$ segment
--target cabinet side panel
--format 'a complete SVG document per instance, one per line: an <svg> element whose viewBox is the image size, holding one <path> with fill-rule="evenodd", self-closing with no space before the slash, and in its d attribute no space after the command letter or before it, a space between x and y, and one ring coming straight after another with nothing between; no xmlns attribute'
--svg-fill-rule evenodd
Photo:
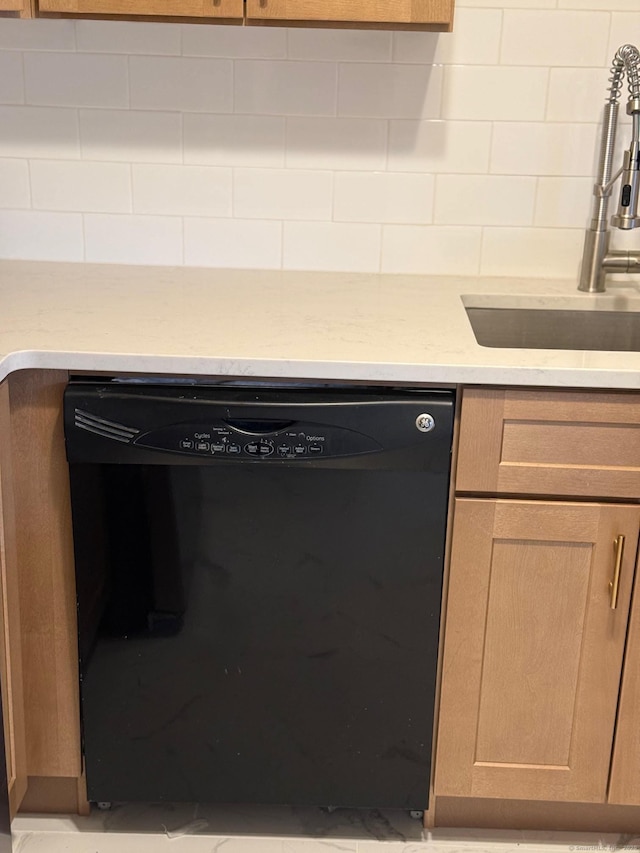
<svg viewBox="0 0 640 853"><path fill-rule="evenodd" d="M17 550L20 572L20 597L25 699L25 721L27 741L27 763L29 775L79 777L81 772L78 661L74 569L68 470L65 453L62 418L62 396L67 380L66 372L28 370L14 373L10 379L11 428L16 509L20 523L17 530Z"/></svg>
<svg viewBox="0 0 640 853"><path fill-rule="evenodd" d="M16 528L10 434L9 401L9 385L7 380L0 384L0 597L1 613L0 636L0 676L2 680L2 695L8 784L11 816L15 814L26 792L27 782L24 699L20 626L19 581L16 545Z"/></svg>

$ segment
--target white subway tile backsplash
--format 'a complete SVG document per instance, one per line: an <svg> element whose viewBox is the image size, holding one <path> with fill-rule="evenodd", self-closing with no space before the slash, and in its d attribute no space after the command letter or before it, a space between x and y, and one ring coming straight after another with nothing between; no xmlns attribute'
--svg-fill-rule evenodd
<svg viewBox="0 0 640 853"><path fill-rule="evenodd" d="M126 164L52 160L32 160L30 168L32 199L32 205L35 209L84 212L107 212L114 213L131 211L131 182L130 167Z"/></svg>
<svg viewBox="0 0 640 853"><path fill-rule="evenodd" d="M114 107L128 107L127 57L85 54L40 52L24 52L25 98L27 103L36 105Z"/></svg>
<svg viewBox="0 0 640 853"><path fill-rule="evenodd" d="M531 121L543 119L547 94L548 70L541 68L474 66L450 66L445 69L442 115L445 119L460 120Z"/></svg>
<svg viewBox="0 0 640 853"><path fill-rule="evenodd" d="M131 107L135 109L211 112L230 112L233 106L233 67L231 61L199 58L132 56L129 61Z"/></svg>
<svg viewBox="0 0 640 853"><path fill-rule="evenodd" d="M546 278L554 277L577 278L584 237L584 231L577 229L541 228L489 228L483 230L482 254L480 271L482 275L493 276L508 276L521 275L525 269L527 276Z"/></svg>
<svg viewBox="0 0 640 853"><path fill-rule="evenodd" d="M536 187L536 178L495 176L447 175L437 175L436 180L434 218L435 223L447 225L532 225L533 221Z"/></svg>
<svg viewBox="0 0 640 853"><path fill-rule="evenodd" d="M501 59L503 65L578 66L600 66L605 60L610 18L606 12L521 11L504 11Z"/></svg>
<svg viewBox="0 0 640 853"><path fill-rule="evenodd" d="M24 103L24 84L22 60L21 54L13 52L0 53L0 104L19 104Z"/></svg>
<svg viewBox="0 0 640 853"><path fill-rule="evenodd" d="M550 81L545 120L553 122L598 122L601 118L608 82L608 74L601 69L586 69L552 68L550 72Z"/></svg>
<svg viewBox="0 0 640 853"><path fill-rule="evenodd" d="M491 172L497 174L555 176L592 176L595 172L598 129L595 124L509 123L499 123L494 127L491 157Z"/></svg>
<svg viewBox="0 0 640 853"><path fill-rule="evenodd" d="M617 10L621 11L640 10L640 0L558 0L558 4L559 8L569 9L590 10Z"/></svg>
<svg viewBox="0 0 640 853"><path fill-rule="evenodd" d="M0 157L12 157L25 158L38 157L72 159L79 156L78 116L76 110L20 106L0 106Z"/></svg>
<svg viewBox="0 0 640 853"><path fill-rule="evenodd" d="M10 259L23 259L57 261L83 261L83 242L82 219L81 214L61 213L52 213L28 210L0 210L0 257Z"/></svg>
<svg viewBox="0 0 640 853"><path fill-rule="evenodd" d="M586 228L591 218L592 197L594 182L594 178L566 177L543 177L538 179L534 223L539 226L565 228Z"/></svg>
<svg viewBox="0 0 640 853"><path fill-rule="evenodd" d="M180 116L174 113L101 110L80 110L79 115L82 155L83 159L108 161L177 163L182 161L182 129Z"/></svg>
<svg viewBox="0 0 640 853"><path fill-rule="evenodd" d="M443 71L441 67L426 65L372 64L364 63L344 63L340 65L338 81L338 114L342 116L382 118L439 118L441 109Z"/></svg>
<svg viewBox="0 0 640 853"><path fill-rule="evenodd" d="M234 219L206 219L192 218L184 221L185 263L189 266L201 266L231 268L254 268L277 269L281 267L282 255L282 222Z"/></svg>
<svg viewBox="0 0 640 853"><path fill-rule="evenodd" d="M28 161L16 159L0 159L0 208L11 209L27 208L31 206L30 197L29 170Z"/></svg>
<svg viewBox="0 0 640 853"><path fill-rule="evenodd" d="M197 166L138 164L132 166L133 190L133 209L135 213L193 216L230 216L232 211L232 173L230 169Z"/></svg>
<svg viewBox="0 0 640 853"><path fill-rule="evenodd" d="M96 53L101 52L119 54L179 55L181 51L181 35L180 26L176 24L132 21L79 20L75 22L76 29L77 51Z"/></svg>
<svg viewBox="0 0 640 853"><path fill-rule="evenodd" d="M59 51L75 51L75 22L68 20L57 20L35 19L23 20L15 18L0 18L0 50L36 50Z"/></svg>
<svg viewBox="0 0 640 853"><path fill-rule="evenodd" d="M237 267L299 268L446 274L575 275L590 201L610 61L619 44L640 41L640 0L458 0L453 33L264 28L125 21L0 20L0 256ZM616 161L628 136L628 117L622 114Z"/></svg>
<svg viewBox="0 0 640 853"><path fill-rule="evenodd" d="M234 216L247 219L318 220L331 220L332 200L332 176L330 172L291 170L235 169L233 179L233 208Z"/></svg>
<svg viewBox="0 0 640 853"><path fill-rule="evenodd" d="M101 214L84 214L85 250L86 260L90 262L173 265L180 265L183 259L182 220L177 217L163 217Z"/></svg>
<svg viewBox="0 0 640 853"><path fill-rule="evenodd" d="M330 116L335 115L337 106L336 87L337 68L333 63L288 61L265 61L239 60L235 63L234 93L235 112L253 114Z"/></svg>
<svg viewBox="0 0 640 853"><path fill-rule="evenodd" d="M623 0L619 0L619 7L621 11L611 13L611 23L606 58L606 65L608 69L616 52L619 47L629 42L640 47L640 0L635 0L634 5L629 5Z"/></svg>
<svg viewBox="0 0 640 853"><path fill-rule="evenodd" d="M400 31L393 34L393 58L394 62L459 64L470 65L481 65L498 64L502 23L502 12L497 9L487 9L461 8L456 10L454 31L450 33L441 33Z"/></svg>
<svg viewBox="0 0 640 853"><path fill-rule="evenodd" d="M182 51L183 55L237 58L266 59L278 59L285 58L287 54L287 30L283 28L269 27L241 27L208 25L199 26L189 25L182 25Z"/></svg>
<svg viewBox="0 0 640 853"><path fill-rule="evenodd" d="M440 173L484 173L488 172L492 129L491 122L422 121L390 121L388 167L390 171L399 171Z"/></svg>
<svg viewBox="0 0 640 853"><path fill-rule="evenodd" d="M308 169L331 169L336 170L381 169L385 168L387 147L387 122L382 120L351 118L291 118L287 120L286 135L286 165L291 168Z"/></svg>
<svg viewBox="0 0 640 853"><path fill-rule="evenodd" d="M380 265L381 235L381 226L366 224L319 222L284 222L283 267L287 269L326 270L341 270L353 272L378 272Z"/></svg>
<svg viewBox="0 0 640 853"><path fill-rule="evenodd" d="M225 166L279 167L284 165L285 155L285 119L281 117L261 116L213 115L185 114L183 118L184 132L184 158L186 163Z"/></svg>
<svg viewBox="0 0 640 853"><path fill-rule="evenodd" d="M387 61L391 59L392 33L383 31L339 30L308 28L293 28L288 30L288 55L290 59L345 61Z"/></svg>
<svg viewBox="0 0 640 853"><path fill-rule="evenodd" d="M498 8L511 9L515 8L520 9L555 9L557 6L557 0L456 0L456 6L461 8L468 7L490 8L494 7Z"/></svg>
<svg viewBox="0 0 640 853"><path fill-rule="evenodd" d="M479 266L482 228L467 227L383 225L382 272L392 273L458 275L473 275L478 273Z"/></svg>
<svg viewBox="0 0 640 853"><path fill-rule="evenodd" d="M334 219L340 221L423 224L431 223L433 214L434 176L426 174L378 172L336 172L334 179Z"/></svg>

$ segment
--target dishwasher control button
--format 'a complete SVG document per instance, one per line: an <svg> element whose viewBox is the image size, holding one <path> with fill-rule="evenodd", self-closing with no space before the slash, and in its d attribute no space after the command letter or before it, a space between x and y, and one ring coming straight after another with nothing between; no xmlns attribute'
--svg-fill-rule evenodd
<svg viewBox="0 0 640 853"><path fill-rule="evenodd" d="M323 444L315 443L311 443L308 448L308 452L311 454L322 454L324 450Z"/></svg>
<svg viewBox="0 0 640 853"><path fill-rule="evenodd" d="M274 451L274 448L272 444L268 442L261 442L259 445L259 454L264 457L271 455Z"/></svg>
<svg viewBox="0 0 640 853"><path fill-rule="evenodd" d="M231 443L226 445L226 452L229 454L240 454L242 449L240 445L235 443Z"/></svg>
<svg viewBox="0 0 640 853"><path fill-rule="evenodd" d="M196 444L195 449L198 451L209 451L210 449L210 442L202 441L198 441Z"/></svg>
<svg viewBox="0 0 640 853"><path fill-rule="evenodd" d="M297 455L305 455L307 451L307 447L303 445L295 445L294 448L294 453Z"/></svg>
<svg viewBox="0 0 640 853"><path fill-rule="evenodd" d="M278 446L277 451L280 456L288 456L292 454L292 447L286 444L282 444Z"/></svg>
<svg viewBox="0 0 640 853"><path fill-rule="evenodd" d="M182 450L194 450L194 441L190 439L182 439L179 444L179 448Z"/></svg>
<svg viewBox="0 0 640 853"><path fill-rule="evenodd" d="M259 451L259 446L256 442L252 442L244 445L244 450L247 454L254 455L258 455Z"/></svg>
<svg viewBox="0 0 640 853"><path fill-rule="evenodd" d="M225 451L226 445L223 443L212 443L211 446L211 452L214 453L224 453Z"/></svg>

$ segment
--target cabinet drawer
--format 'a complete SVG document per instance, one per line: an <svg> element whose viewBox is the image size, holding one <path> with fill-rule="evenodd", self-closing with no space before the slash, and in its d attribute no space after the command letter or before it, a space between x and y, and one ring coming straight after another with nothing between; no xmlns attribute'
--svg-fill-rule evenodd
<svg viewBox="0 0 640 853"><path fill-rule="evenodd" d="M483 389L467 389L463 398L456 488L459 492L516 495L540 495L575 496L640 500L640 395L633 393L588 393L547 390L537 391Z"/></svg>

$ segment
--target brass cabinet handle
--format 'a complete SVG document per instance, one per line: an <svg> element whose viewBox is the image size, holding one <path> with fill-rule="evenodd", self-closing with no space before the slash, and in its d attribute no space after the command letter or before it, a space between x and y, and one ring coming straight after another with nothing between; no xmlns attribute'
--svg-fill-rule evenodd
<svg viewBox="0 0 640 853"><path fill-rule="evenodd" d="M615 561L613 579L609 584L610 592L610 606L612 610L616 610L618 599L619 585L625 538L624 534L616 537L613 543L615 551Z"/></svg>

